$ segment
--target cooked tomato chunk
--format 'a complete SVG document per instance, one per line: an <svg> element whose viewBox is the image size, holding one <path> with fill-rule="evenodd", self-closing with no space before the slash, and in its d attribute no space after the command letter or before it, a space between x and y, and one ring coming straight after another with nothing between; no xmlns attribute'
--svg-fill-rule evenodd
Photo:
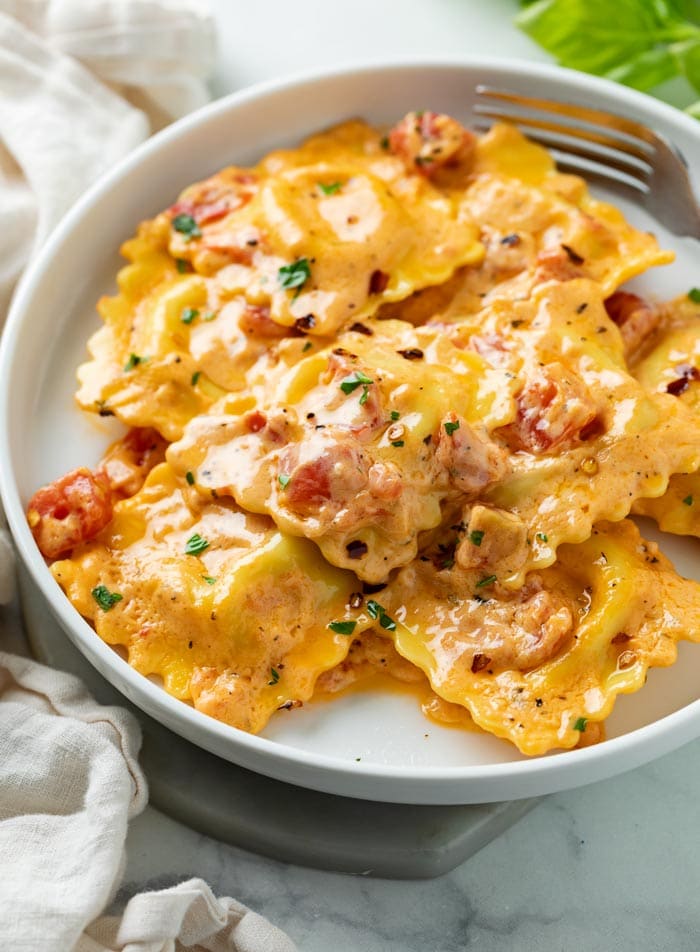
<svg viewBox="0 0 700 952"><path fill-rule="evenodd" d="M40 550L47 559L55 559L69 552L76 546L93 538L108 524L112 517L112 495L106 475L100 472L96 473L80 467L37 491L30 501L27 512L28 522Z"/></svg>
<svg viewBox="0 0 700 952"><path fill-rule="evenodd" d="M408 113L391 131L389 137L389 146L392 152L403 160L410 171L417 171L429 177L439 169L449 164L456 164L469 158L475 146L476 137L450 116L429 111Z"/></svg>
<svg viewBox="0 0 700 952"><path fill-rule="evenodd" d="M605 306L607 313L620 330L627 354L632 354L657 326L660 320L660 313L649 305L643 298L629 292L617 291L605 300Z"/></svg>

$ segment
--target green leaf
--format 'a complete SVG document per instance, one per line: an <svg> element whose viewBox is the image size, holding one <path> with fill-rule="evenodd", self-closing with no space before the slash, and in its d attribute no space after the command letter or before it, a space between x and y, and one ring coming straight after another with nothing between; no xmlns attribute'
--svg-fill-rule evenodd
<svg viewBox="0 0 700 952"><path fill-rule="evenodd" d="M286 289L301 288L310 277L310 268L308 259L303 257L290 264L280 267L278 271L278 279L282 288Z"/></svg>
<svg viewBox="0 0 700 952"><path fill-rule="evenodd" d="M694 287L689 291L687 295L690 300L695 303L700 303L700 288Z"/></svg>
<svg viewBox="0 0 700 952"><path fill-rule="evenodd" d="M516 20L517 25L555 57L563 65L588 72L604 75L627 66L659 45L689 39L698 29L664 0L585 0L539 0L521 11Z"/></svg>
<svg viewBox="0 0 700 952"><path fill-rule="evenodd" d="M105 611L109 611L115 604L123 599L122 595L118 593L109 591L105 585L99 585L91 590L91 594L99 606Z"/></svg>
<svg viewBox="0 0 700 952"><path fill-rule="evenodd" d="M191 307L187 307L183 309L180 320L181 319L182 323L187 324L191 324L199 315L199 310Z"/></svg>
<svg viewBox="0 0 700 952"><path fill-rule="evenodd" d="M643 91L647 91L673 78L678 75L679 67L676 57L670 49L661 47L644 52L629 61L605 72L605 77Z"/></svg>
<svg viewBox="0 0 700 952"><path fill-rule="evenodd" d="M342 635L350 635L353 633L357 623L356 621L334 621L329 623L327 627L331 630Z"/></svg>
<svg viewBox="0 0 700 952"><path fill-rule="evenodd" d="M209 542L198 534L193 534L188 540L185 547L185 554L192 555L196 555L202 552L209 547Z"/></svg>
<svg viewBox="0 0 700 952"><path fill-rule="evenodd" d="M676 44L673 48L673 54L677 63L677 67L696 91L700 92L700 34L697 39L680 44Z"/></svg>
<svg viewBox="0 0 700 952"><path fill-rule="evenodd" d="M330 196L338 192L342 187L342 182L336 182L325 184L318 182L318 186L324 195Z"/></svg>
<svg viewBox="0 0 700 952"><path fill-rule="evenodd" d="M587 721L587 718L583 717L579 717L575 722L573 726L573 729L580 732L584 732Z"/></svg>
<svg viewBox="0 0 700 952"><path fill-rule="evenodd" d="M188 241L195 237L200 237L202 232L194 218L188 214L179 214L173 218L172 223L175 230L184 235L185 239Z"/></svg>
<svg viewBox="0 0 700 952"><path fill-rule="evenodd" d="M360 371L356 371L343 379L340 384L340 388L346 395L355 391L359 386L372 384L373 380Z"/></svg>

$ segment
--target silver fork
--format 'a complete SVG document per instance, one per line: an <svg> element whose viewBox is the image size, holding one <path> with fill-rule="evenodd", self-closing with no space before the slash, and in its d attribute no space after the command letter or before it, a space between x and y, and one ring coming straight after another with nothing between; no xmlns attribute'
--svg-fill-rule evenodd
<svg viewBox="0 0 700 952"><path fill-rule="evenodd" d="M633 197L674 234L700 238L700 209L687 170L687 164L680 150L664 136L633 120L606 112L564 102L530 97L480 84L475 91L480 98L474 106L477 128L487 128L494 121L506 121L521 127L528 137L542 143L551 151L559 168L597 181L614 191Z"/></svg>

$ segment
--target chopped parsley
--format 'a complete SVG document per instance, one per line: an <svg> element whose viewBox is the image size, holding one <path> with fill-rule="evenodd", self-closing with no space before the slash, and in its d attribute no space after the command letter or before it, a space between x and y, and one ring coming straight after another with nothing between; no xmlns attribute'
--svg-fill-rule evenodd
<svg viewBox="0 0 700 952"><path fill-rule="evenodd" d="M122 595L116 592L110 592L105 585L99 585L91 590L91 594L99 606L105 611L109 611L115 604L123 599Z"/></svg>
<svg viewBox="0 0 700 952"><path fill-rule="evenodd" d="M396 410L392 410L390 414L390 417L392 421L397 421L400 417L400 412Z"/></svg>
<svg viewBox="0 0 700 952"><path fill-rule="evenodd" d="M349 621L334 621L329 623L327 627L331 630L342 635L350 635L353 633L356 626L356 621L351 620Z"/></svg>
<svg viewBox="0 0 700 952"><path fill-rule="evenodd" d="M369 392L369 386L365 384L363 387L363 391L360 397L359 401L359 405L364 406L368 400Z"/></svg>
<svg viewBox="0 0 700 952"><path fill-rule="evenodd" d="M175 230L183 235L186 241L196 237L200 237L202 233L195 219L190 214L179 214L173 218L172 224Z"/></svg>
<svg viewBox="0 0 700 952"><path fill-rule="evenodd" d="M342 182L336 182L325 184L319 182L317 185L324 195L332 195L337 193L342 187Z"/></svg>
<svg viewBox="0 0 700 952"><path fill-rule="evenodd" d="M312 348L312 342L307 340L304 345L302 349L302 353L306 352Z"/></svg>
<svg viewBox="0 0 700 952"><path fill-rule="evenodd" d="M472 530L469 534L469 539L472 544L478 547L481 546L482 541L485 534L485 530Z"/></svg>
<svg viewBox="0 0 700 952"><path fill-rule="evenodd" d="M539 533L536 533L536 539L541 542L546 543L548 542L548 538L547 534L541 532L537 532Z"/></svg>
<svg viewBox="0 0 700 952"><path fill-rule="evenodd" d="M209 322L213 320L217 317L217 313L214 311L209 311L202 315L202 321Z"/></svg>
<svg viewBox="0 0 700 952"><path fill-rule="evenodd" d="M142 363L149 359L146 357L139 356L133 353L131 353L127 362L123 368L125 372L129 372Z"/></svg>
<svg viewBox="0 0 700 952"><path fill-rule="evenodd" d="M271 667L270 670L270 674L271 678L268 682L268 686L274 686L279 682L280 678L280 674L276 669Z"/></svg>
<svg viewBox="0 0 700 952"><path fill-rule="evenodd" d="M289 475L284 473L280 473L278 477L278 481L280 485L283 489L287 487L291 479Z"/></svg>
<svg viewBox="0 0 700 952"><path fill-rule="evenodd" d="M195 483L195 479L194 475L191 471L187 471L185 475L186 480L189 485L193 485Z"/></svg>
<svg viewBox="0 0 700 952"><path fill-rule="evenodd" d="M278 279L282 288L287 289L301 288L310 277L310 268L308 259L305 256L290 264L280 267L278 271Z"/></svg>
<svg viewBox="0 0 700 952"><path fill-rule="evenodd" d="M476 583L476 587L478 588L490 585L497 581L497 575L490 575L483 578L478 582Z"/></svg>
<svg viewBox="0 0 700 952"><path fill-rule="evenodd" d="M192 555L196 555L202 552L209 547L209 542L198 534L193 534L188 540L185 547L185 554Z"/></svg>
<svg viewBox="0 0 700 952"><path fill-rule="evenodd" d="M452 435L455 431L459 429L460 425L459 421L453 422L444 422L444 429L448 435Z"/></svg>
<svg viewBox="0 0 700 952"><path fill-rule="evenodd" d="M182 310L181 316L181 322L188 325L192 323L199 315L199 310L191 307L187 307Z"/></svg>
<svg viewBox="0 0 700 952"><path fill-rule="evenodd" d="M391 446L397 448L403 447L405 444L404 445L404 440L395 440L397 441L392 441Z"/></svg>
<svg viewBox="0 0 700 952"><path fill-rule="evenodd" d="M579 717L575 722L573 726L573 729L580 732L584 732L587 721L587 718L583 717Z"/></svg>
<svg viewBox="0 0 700 952"><path fill-rule="evenodd" d="M682 500L683 504L689 506L693 505L694 500L692 495L688 495Z"/></svg>
<svg viewBox="0 0 700 952"><path fill-rule="evenodd" d="M371 598L367 603L367 611L371 618L379 621L380 626L386 630L391 631L396 630L396 623L391 617L387 615L383 606Z"/></svg>
<svg viewBox="0 0 700 952"><path fill-rule="evenodd" d="M696 303L700 303L700 288L693 287L688 293L688 297L692 302Z"/></svg>
<svg viewBox="0 0 700 952"><path fill-rule="evenodd" d="M343 379L340 384L340 388L346 395L353 392L362 385L368 385L373 383L373 380L361 371L356 371ZM367 398L365 397L365 403Z"/></svg>
<svg viewBox="0 0 700 952"><path fill-rule="evenodd" d="M187 273L188 269L188 263L185 259L177 258L175 261L177 271L181 274Z"/></svg>
<svg viewBox="0 0 700 952"><path fill-rule="evenodd" d="M201 575L202 579L208 584L213 586L216 582L216 578L209 576L205 575Z"/></svg>
<svg viewBox="0 0 700 952"><path fill-rule="evenodd" d="M196 386L199 379L201 375L201 371L197 371L192 374L191 383L192 387Z"/></svg>

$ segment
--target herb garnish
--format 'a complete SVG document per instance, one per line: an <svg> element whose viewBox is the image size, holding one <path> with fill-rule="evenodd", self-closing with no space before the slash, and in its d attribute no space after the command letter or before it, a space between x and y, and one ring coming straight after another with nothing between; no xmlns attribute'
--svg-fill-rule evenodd
<svg viewBox="0 0 700 952"><path fill-rule="evenodd" d="M193 485L195 483L195 479L194 475L191 471L187 471L185 475L186 480L189 485Z"/></svg>
<svg viewBox="0 0 700 952"><path fill-rule="evenodd" d="M331 630L342 635L351 635L356 627L357 622L352 620L348 621L334 621L329 623L327 627Z"/></svg>
<svg viewBox="0 0 700 952"><path fill-rule="evenodd" d="M276 669L271 667L270 670L271 680L267 681L269 686L274 686L279 682L280 678L280 674Z"/></svg>
<svg viewBox="0 0 700 952"><path fill-rule="evenodd" d="M99 606L105 611L109 611L115 604L123 599L122 595L116 592L110 592L105 585L99 585L91 590L91 594Z"/></svg>
<svg viewBox="0 0 700 952"><path fill-rule="evenodd" d="M485 534L485 530L472 530L469 534L469 539L472 544L478 547L481 546L482 541Z"/></svg>
<svg viewBox="0 0 700 952"><path fill-rule="evenodd" d="M148 360L148 357L144 357L131 353L127 362L124 366L124 371L129 372L142 363Z"/></svg>
<svg viewBox="0 0 700 952"><path fill-rule="evenodd" d="M444 429L448 435L452 435L455 431L459 429L460 425L459 421L451 422L444 422Z"/></svg>
<svg viewBox="0 0 700 952"><path fill-rule="evenodd" d="M192 555L196 555L202 552L209 547L209 542L200 535L198 534L193 534L188 540L185 547L185 554Z"/></svg>
<svg viewBox="0 0 700 952"><path fill-rule="evenodd" d="M700 304L700 288L693 287L688 293L688 297L692 302Z"/></svg>
<svg viewBox="0 0 700 952"><path fill-rule="evenodd" d="M202 578L207 584L212 585L216 583L216 578L210 576L204 575L202 575Z"/></svg>
<svg viewBox="0 0 700 952"><path fill-rule="evenodd" d="M481 579L480 581L476 583L476 587L478 588L490 585L497 581L497 575L490 575Z"/></svg>
<svg viewBox="0 0 700 952"><path fill-rule="evenodd" d="M187 307L182 310L181 316L181 322L188 325L192 323L199 315L199 310L191 307Z"/></svg>
<svg viewBox="0 0 700 952"><path fill-rule="evenodd" d="M325 184L319 182L317 183L318 187L324 195L332 195L338 192L342 187L342 182L336 182Z"/></svg>
<svg viewBox="0 0 700 952"><path fill-rule="evenodd" d="M682 500L683 504L689 506L693 505L694 500L692 495L688 495Z"/></svg>
<svg viewBox="0 0 700 952"><path fill-rule="evenodd" d="M373 379L368 377L367 375L360 371L356 371L343 379L340 384L340 388L346 395L353 392L362 385L368 385L373 383ZM366 396L364 402L366 402Z"/></svg>
<svg viewBox="0 0 700 952"><path fill-rule="evenodd" d="M278 474L278 481L280 485L283 489L287 487L291 479L290 475L284 473Z"/></svg>
<svg viewBox="0 0 700 952"><path fill-rule="evenodd" d="M391 442L391 446L396 448L400 448L404 446L404 440L397 440Z"/></svg>
<svg viewBox="0 0 700 952"><path fill-rule="evenodd" d="M585 727L587 722L587 718L583 717L579 717L574 724L573 727L574 730L581 732L585 731Z"/></svg>
<svg viewBox="0 0 700 952"><path fill-rule="evenodd" d="M308 259L303 257L290 264L280 267L278 271L278 279L282 288L286 289L301 288L310 277L310 268Z"/></svg>
<svg viewBox="0 0 700 952"><path fill-rule="evenodd" d="M390 417L392 421L397 421L400 417L400 412L396 410L392 410L390 414Z"/></svg>
<svg viewBox="0 0 700 952"><path fill-rule="evenodd" d="M199 379L201 375L201 371L197 371L192 374L191 383L192 387L196 386Z"/></svg>
<svg viewBox="0 0 700 952"><path fill-rule="evenodd" d="M183 235L186 241L190 241L193 238L200 237L202 233L195 219L190 214L179 214L173 218L172 223L175 230Z"/></svg>
<svg viewBox="0 0 700 952"><path fill-rule="evenodd" d="M548 535L542 532L538 532L537 534L536 532L536 539L541 542L546 543L548 542Z"/></svg>
<svg viewBox="0 0 700 952"><path fill-rule="evenodd" d="M187 273L188 269L188 263L185 259L177 258L175 261L177 271L181 274Z"/></svg>
<svg viewBox="0 0 700 952"><path fill-rule="evenodd" d="M371 599L367 603L367 611L371 618L379 621L380 626L386 630L393 631L396 629L396 623L391 617L387 615L383 606L375 600Z"/></svg>

